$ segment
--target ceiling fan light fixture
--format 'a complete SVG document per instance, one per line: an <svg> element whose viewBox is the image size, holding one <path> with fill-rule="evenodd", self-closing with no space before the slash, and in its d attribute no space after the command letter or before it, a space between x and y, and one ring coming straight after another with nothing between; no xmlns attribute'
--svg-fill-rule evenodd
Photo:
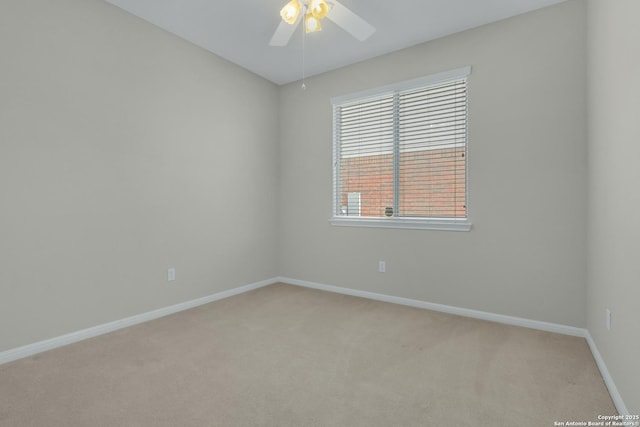
<svg viewBox="0 0 640 427"><path fill-rule="evenodd" d="M295 24L299 15L301 10L301 6L299 0L292 0L288 3L281 9L280 14L284 22L291 25Z"/></svg>
<svg viewBox="0 0 640 427"><path fill-rule="evenodd" d="M308 13L305 18L305 25L306 33L310 33L320 31L322 30L321 24L319 19L315 17L312 13Z"/></svg>
<svg viewBox="0 0 640 427"><path fill-rule="evenodd" d="M367 40L376 31L374 27L348 8L341 4L341 0L288 0L280 12L282 19L269 42L269 46L286 46L296 31L298 25L304 25L303 34L322 30L321 21L326 18L360 41Z"/></svg>
<svg viewBox="0 0 640 427"><path fill-rule="evenodd" d="M328 5L325 0L311 0L309 6L310 11L313 15L315 17L319 20L325 17L328 13L329 9Z"/></svg>

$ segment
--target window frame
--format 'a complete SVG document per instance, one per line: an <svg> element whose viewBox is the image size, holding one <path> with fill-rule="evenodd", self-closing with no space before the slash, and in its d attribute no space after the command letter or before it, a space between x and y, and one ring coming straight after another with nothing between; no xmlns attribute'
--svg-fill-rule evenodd
<svg viewBox="0 0 640 427"><path fill-rule="evenodd" d="M468 121L466 127L465 144L467 158L465 162L465 184L466 218L408 217L404 216L380 217L356 217L337 214L340 207L340 194L338 194L339 165L338 152L337 129L335 107L356 101L365 101L369 98L375 98L436 85L456 80L467 79L471 72L471 67L467 66L411 80L336 97L331 98L333 112L332 116L333 128L333 190L333 209L330 223L335 226L366 227L410 229L425 229L455 231L470 231L472 227L469 211L469 187L468 154L469 150L468 129ZM469 104L467 96L467 113ZM397 187L393 193L397 194Z"/></svg>

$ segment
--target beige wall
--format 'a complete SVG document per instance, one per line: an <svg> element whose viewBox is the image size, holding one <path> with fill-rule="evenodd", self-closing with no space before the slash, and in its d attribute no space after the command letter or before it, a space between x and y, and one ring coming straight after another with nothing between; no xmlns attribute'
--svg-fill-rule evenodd
<svg viewBox="0 0 640 427"><path fill-rule="evenodd" d="M637 163L640 158L640 132L637 127L640 114L640 59L639 55L640 27L637 22L640 15L640 3L636 0L590 0L589 5L589 198L589 248L588 327L623 398L629 413L640 414L640 325L638 314L638 305L640 301L640 225L635 217L640 208L640 195L635 187L640 181L640 168ZM606 330L605 311L608 307L612 313L612 329Z"/></svg>
<svg viewBox="0 0 640 427"><path fill-rule="evenodd" d="M0 351L276 276L277 263L273 243L277 237L277 86L99 0L2 0L0 10ZM177 268L177 282L168 283L165 277L169 266Z"/></svg>
<svg viewBox="0 0 640 427"><path fill-rule="evenodd" d="M586 4L580 0L569 2L430 42L308 79L306 92L296 83L282 87L280 98L281 149L280 190L280 273L287 277L580 327L586 325L586 75ZM474 228L471 232L455 232L331 227L329 223L332 202L332 147L330 98L469 65L473 67L469 80L469 209ZM387 273L378 273L378 259L387 261Z"/></svg>

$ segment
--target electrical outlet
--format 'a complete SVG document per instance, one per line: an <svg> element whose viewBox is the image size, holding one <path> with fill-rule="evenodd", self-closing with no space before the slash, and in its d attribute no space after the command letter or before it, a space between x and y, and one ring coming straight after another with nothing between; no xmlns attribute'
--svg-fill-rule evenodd
<svg viewBox="0 0 640 427"><path fill-rule="evenodd" d="M167 280L170 281L175 281L176 279L176 272L175 268L169 268L167 272Z"/></svg>
<svg viewBox="0 0 640 427"><path fill-rule="evenodd" d="M379 261L379 265L378 266L379 272L384 273L386 272L386 262L384 261Z"/></svg>
<svg viewBox="0 0 640 427"><path fill-rule="evenodd" d="M606 326L607 330L611 330L611 322L612 318L611 311L608 309L606 309Z"/></svg>

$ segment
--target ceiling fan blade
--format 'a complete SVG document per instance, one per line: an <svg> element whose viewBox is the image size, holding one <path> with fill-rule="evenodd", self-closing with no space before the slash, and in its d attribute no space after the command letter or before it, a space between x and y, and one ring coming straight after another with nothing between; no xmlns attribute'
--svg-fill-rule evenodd
<svg viewBox="0 0 640 427"><path fill-rule="evenodd" d="M281 20L278 26L269 43L270 46L283 46L287 45L292 36L299 24L301 20L302 13L300 13L294 24L289 24Z"/></svg>
<svg viewBox="0 0 640 427"><path fill-rule="evenodd" d="M359 41L363 41L370 37L376 30L374 27L353 12L352 11L336 1L333 1L333 6L327 15L329 19L359 40Z"/></svg>

